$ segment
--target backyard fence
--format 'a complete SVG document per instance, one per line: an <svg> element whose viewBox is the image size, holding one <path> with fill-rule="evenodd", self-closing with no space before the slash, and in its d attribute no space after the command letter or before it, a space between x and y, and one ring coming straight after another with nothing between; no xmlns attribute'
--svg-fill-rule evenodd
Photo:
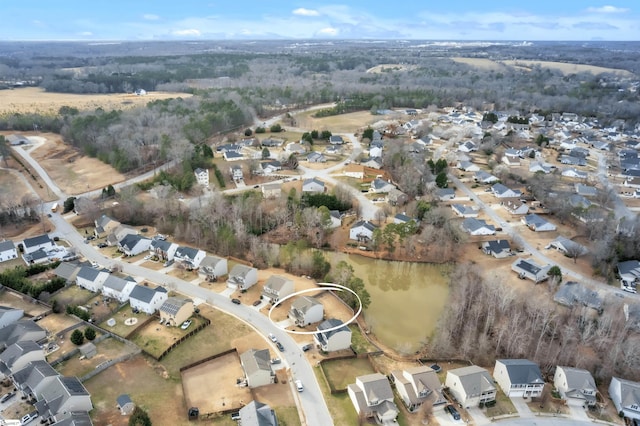
<svg viewBox="0 0 640 426"><path fill-rule="evenodd" d="M208 319L196 314L195 316L201 319L203 322L197 327L177 340L161 354L157 357L152 355L145 351L145 353L158 361L160 361L174 349L183 342L187 339L194 335L206 327L210 325L211 321Z"/></svg>

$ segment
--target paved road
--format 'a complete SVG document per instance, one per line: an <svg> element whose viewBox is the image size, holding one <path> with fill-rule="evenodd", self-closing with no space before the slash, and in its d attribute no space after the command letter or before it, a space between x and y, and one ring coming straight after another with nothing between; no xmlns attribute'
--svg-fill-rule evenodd
<svg viewBox="0 0 640 426"><path fill-rule="evenodd" d="M304 413L303 424L311 426L322 426L334 424L311 365L305 360L302 350L289 334L279 328L265 316L248 306L233 304L228 297L171 276L136 265L108 258L98 251L92 245L84 243L84 237L60 215L55 214L51 219L56 227L56 231L50 235L59 237L68 241L77 248L78 252L90 261L94 261L104 266L120 265L123 272L137 278L143 278L181 293L197 301L210 304L227 313L232 315L249 324L265 337L270 333L275 334L285 348L285 352L279 354L284 364L291 369L294 379L301 379L305 388L304 392L299 393L292 388L293 393L297 396ZM279 353L274 346L275 353Z"/></svg>
<svg viewBox="0 0 640 426"><path fill-rule="evenodd" d="M607 191L613 196L614 213L616 220L620 220L624 218L625 221L634 221L637 215L631 211L622 200L618 194L616 188L610 184L608 179L607 158L600 152L596 152L595 155L598 160L598 167L597 176L605 191Z"/></svg>

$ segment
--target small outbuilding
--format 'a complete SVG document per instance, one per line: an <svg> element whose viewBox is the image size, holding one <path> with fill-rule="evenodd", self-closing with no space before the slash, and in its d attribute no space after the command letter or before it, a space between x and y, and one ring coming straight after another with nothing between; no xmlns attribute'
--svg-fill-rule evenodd
<svg viewBox="0 0 640 426"><path fill-rule="evenodd" d="M116 398L117 403L117 407L122 415L129 415L135 410L135 405L128 394L122 394Z"/></svg>
<svg viewBox="0 0 640 426"><path fill-rule="evenodd" d="M88 342L79 347L80 353L87 359L89 359L97 355L97 350L96 346L92 342Z"/></svg>

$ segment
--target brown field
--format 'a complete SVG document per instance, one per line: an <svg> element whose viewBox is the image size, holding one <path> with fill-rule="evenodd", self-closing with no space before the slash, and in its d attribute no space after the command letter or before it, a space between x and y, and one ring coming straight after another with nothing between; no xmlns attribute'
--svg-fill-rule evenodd
<svg viewBox="0 0 640 426"><path fill-rule="evenodd" d="M560 70L564 75L585 72L589 72L595 75L602 73L614 73L621 77L632 78L634 74L626 70L581 64L571 64L559 62L545 61L517 60L506 60L500 62L507 65L524 69L529 69L537 65L541 66L543 68L548 68Z"/></svg>
<svg viewBox="0 0 640 426"><path fill-rule="evenodd" d="M37 194L32 191L31 186L27 184L26 180L22 174L12 169L0 169L0 200L7 204L11 204L19 202L25 196L37 197ZM1 163L0 166L4 167L4 163Z"/></svg>
<svg viewBox="0 0 640 426"><path fill-rule="evenodd" d="M41 315L48 310L47 308L42 305L36 303L32 303L30 298L14 291L6 289L0 292L0 306L6 306L18 309L22 309L26 315L35 316ZM21 266L25 263L21 261ZM44 324L39 324L44 327Z"/></svg>
<svg viewBox="0 0 640 426"><path fill-rule="evenodd" d="M418 67L416 65L398 64L382 64L375 66L366 70L367 73L380 73L394 71L409 71Z"/></svg>
<svg viewBox="0 0 640 426"><path fill-rule="evenodd" d="M479 68L485 70L493 70L497 71L503 69L504 65L500 63L494 61L490 59L482 58L451 57L454 62L462 63Z"/></svg>
<svg viewBox="0 0 640 426"><path fill-rule="evenodd" d="M295 115L295 117L298 127L310 129L316 129L320 131L325 130L329 130L333 133L354 133L363 128L374 123L380 119L380 116L374 116L368 111L361 111L333 116L318 118L313 117L314 111L308 111Z"/></svg>
<svg viewBox="0 0 640 426"><path fill-rule="evenodd" d="M139 96L132 94L71 94L46 92L42 89L37 87L28 87L12 90L0 90L0 114L7 113L22 113L31 112L45 114L56 114L61 106L71 106L83 110L92 110L97 108L112 109L124 109L144 105L152 100L175 98L179 97L186 98L193 95L185 93L149 92L143 96Z"/></svg>
<svg viewBox="0 0 640 426"><path fill-rule="evenodd" d="M134 351L134 347L124 344L114 338L109 338L95 344L97 349L97 354L93 357L89 359L80 359L80 354L60 364L56 365L56 370L63 375L68 376L74 376L81 377L93 371L98 365L102 363Z"/></svg>

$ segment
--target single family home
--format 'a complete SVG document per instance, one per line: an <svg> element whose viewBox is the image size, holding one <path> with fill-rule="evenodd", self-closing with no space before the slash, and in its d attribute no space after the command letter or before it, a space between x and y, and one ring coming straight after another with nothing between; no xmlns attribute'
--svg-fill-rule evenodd
<svg viewBox="0 0 640 426"><path fill-rule="evenodd" d="M310 324L322 321L324 314L324 306L318 300L313 297L307 296L300 296L292 303L289 311L288 316L299 327L304 327Z"/></svg>
<svg viewBox="0 0 640 426"><path fill-rule="evenodd" d="M482 249L484 253L492 256L496 258L504 258L510 256L511 252L510 245L508 240L500 239L502 240L496 240L486 241L481 244Z"/></svg>
<svg viewBox="0 0 640 426"><path fill-rule="evenodd" d="M227 259L221 257L215 256L206 256L200 263L198 271L199 276L207 281L216 281L218 278L228 274L228 264Z"/></svg>
<svg viewBox="0 0 640 426"><path fill-rule="evenodd" d="M519 190L515 190L511 189L500 183L496 183L491 187L491 191L496 198L516 198L521 196L522 192Z"/></svg>
<svg viewBox="0 0 640 426"><path fill-rule="evenodd" d="M128 234L118 242L118 248L124 255L129 257L138 255L146 251L149 251L152 241L150 238L145 237L135 234Z"/></svg>
<svg viewBox="0 0 640 426"><path fill-rule="evenodd" d="M121 278L111 273L104 282L102 292L104 296L116 299L121 303L125 303L129 299L129 295L137 284L135 280L131 277Z"/></svg>
<svg viewBox="0 0 640 426"><path fill-rule="evenodd" d="M240 290L246 290L256 284L258 280L256 268L240 264L236 264L229 273L227 281L227 287L230 288Z"/></svg>
<svg viewBox="0 0 640 426"><path fill-rule="evenodd" d="M550 266L548 265L544 266L540 266L536 264L533 260L529 259L517 259L512 265L512 270L518 274L521 279L528 279L532 280L536 284L545 280L548 279L548 273Z"/></svg>
<svg viewBox="0 0 640 426"><path fill-rule="evenodd" d="M556 226L544 219L540 216L536 214L532 213L525 216L521 219L522 223L532 230L536 232L543 232L554 231L557 229Z"/></svg>
<svg viewBox="0 0 640 426"><path fill-rule="evenodd" d="M640 382L635 382L616 377L612 377L609 387L609 396L613 402L617 412L622 414L622 416L632 421L635 420L636 422L640 421Z"/></svg>
<svg viewBox="0 0 640 426"><path fill-rule="evenodd" d="M486 221L474 218L466 218L462 223L462 229L467 232L471 235L475 236L482 235L494 235L496 232L494 225L487 225Z"/></svg>
<svg viewBox="0 0 640 426"><path fill-rule="evenodd" d="M472 207L474 206L469 206L461 204L452 204L451 207L455 214L460 217L467 218L474 218L478 217L479 213L479 209Z"/></svg>
<svg viewBox="0 0 640 426"><path fill-rule="evenodd" d="M194 305L192 300L179 297L171 296L166 299L159 307L159 314L162 323L172 326L179 326L193 315L194 309Z"/></svg>
<svg viewBox="0 0 640 426"><path fill-rule="evenodd" d="M477 406L495 401L497 390L493 379L487 370L475 365L454 369L447 371L445 382L445 386L449 389L450 392L463 407L468 408Z"/></svg>
<svg viewBox="0 0 640 426"><path fill-rule="evenodd" d="M276 373L272 370L270 354L268 349L256 350L258 349L250 349L240 355L241 366L244 372L247 384L250 388L253 388L270 384L275 382Z"/></svg>
<svg viewBox="0 0 640 426"><path fill-rule="evenodd" d="M332 318L320 323L317 328L317 331L314 335L314 340L316 344L322 351L327 352L349 349L351 345L351 341L352 333L350 328L345 325L341 320Z"/></svg>
<svg viewBox="0 0 640 426"><path fill-rule="evenodd" d="M129 302L132 309L136 309L150 315L155 313L158 309L168 298L167 290L161 286L153 288L143 285L136 285L129 295Z"/></svg>
<svg viewBox="0 0 640 426"><path fill-rule="evenodd" d="M41 235L24 239L23 242L24 253L29 254L33 253L39 250L49 250L54 248L55 246L54 240L50 238L48 234L43 234Z"/></svg>
<svg viewBox="0 0 640 426"><path fill-rule="evenodd" d="M587 406L596 406L596 400L597 388L594 379L589 371L578 368L562 366L557 366L554 376L554 385L560 394L570 405Z"/></svg>
<svg viewBox="0 0 640 426"><path fill-rule="evenodd" d="M37 395L37 401L34 405L41 418L49 421L49 424L53 424L69 417L71 413L87 412L91 411L93 407L89 393L77 377L73 377L57 376L39 391Z"/></svg>
<svg viewBox="0 0 640 426"><path fill-rule="evenodd" d="M370 241L373 237L373 233L378 227L371 222L362 220L355 223L350 229L349 235L351 240L366 242Z"/></svg>
<svg viewBox="0 0 640 426"><path fill-rule="evenodd" d="M447 402L442 393L442 386L435 371L429 367L425 366L418 366L404 369L391 371L391 380L395 384L396 390L410 413L418 410L426 400L430 400L432 405L439 405Z"/></svg>
<svg viewBox="0 0 640 426"><path fill-rule="evenodd" d="M169 261L174 260L175 254L180 245L166 240L161 240L156 238L151 241L149 250L149 254L153 256L157 256L160 260L165 261Z"/></svg>
<svg viewBox="0 0 640 426"><path fill-rule="evenodd" d="M495 364L493 376L496 381L505 394L509 397L537 397L541 395L544 385L544 381L539 366L535 363L526 359L498 359Z"/></svg>
<svg viewBox="0 0 640 426"><path fill-rule="evenodd" d="M197 168L194 171L194 173L196 178L196 182L200 185L207 187L209 186L209 169Z"/></svg>
<svg viewBox="0 0 640 426"><path fill-rule="evenodd" d="M184 246L179 246L176 250L174 256L174 260L181 262L184 267L189 270L198 269L202 260L206 257L206 252L202 250L190 247Z"/></svg>
<svg viewBox="0 0 640 426"><path fill-rule="evenodd" d="M245 405L239 410L238 415L239 416L238 423L240 425L274 426L278 426L279 424L274 410L268 405L254 400Z"/></svg>
<svg viewBox="0 0 640 426"><path fill-rule="evenodd" d="M308 179L303 181L302 190L303 193L321 193L325 192L325 186L324 182L316 178Z"/></svg>
<svg viewBox="0 0 640 426"><path fill-rule="evenodd" d="M271 275L264 284L263 290L261 295L262 299L270 303L276 303L288 296L294 293L295 289L293 280L280 275Z"/></svg>
<svg viewBox="0 0 640 426"><path fill-rule="evenodd" d="M101 291L106 280L110 275L108 271L91 267L85 265L80 268L76 276L76 281L77 285L88 290L92 292L97 292Z"/></svg>
<svg viewBox="0 0 640 426"><path fill-rule="evenodd" d="M0 262L4 262L10 260L16 259L18 256L17 250L15 245L12 240L8 240L0 242Z"/></svg>
<svg viewBox="0 0 640 426"><path fill-rule="evenodd" d="M349 396L358 414L366 418L375 418L376 422L383 424L389 424L395 421L399 411L394 402L394 398L392 389L386 376L379 373L365 375L356 377L355 384L348 384L347 391Z"/></svg>

